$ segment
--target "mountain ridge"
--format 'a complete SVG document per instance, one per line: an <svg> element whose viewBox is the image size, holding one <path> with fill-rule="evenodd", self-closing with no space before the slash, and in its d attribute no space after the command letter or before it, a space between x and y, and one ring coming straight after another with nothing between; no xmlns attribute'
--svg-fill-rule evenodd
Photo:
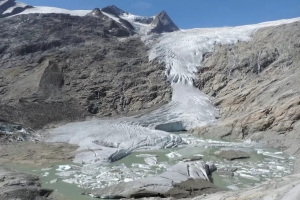
<svg viewBox="0 0 300 200"><path fill-rule="evenodd" d="M154 16L150 17L143 17L143 19L136 17L132 21L127 19L127 16L132 15L130 16L135 16L121 9L114 5L110 5L103 8L97 8L90 10L82 11L70 10L68 13L68 10L51 7L43 7L27 5L23 3L15 2L15 0L0 0L0 18L10 17L16 15L34 13L57 13L83 16L87 15L94 16L96 15L90 15L97 9L97 15L100 15L99 11L105 14L113 20L138 34L142 34L134 27L139 26L135 24L138 23L149 25L147 29L147 34L169 32L178 31L179 29L175 23L171 19L165 11L163 11ZM39 12L39 8L44 8L44 9Z"/></svg>

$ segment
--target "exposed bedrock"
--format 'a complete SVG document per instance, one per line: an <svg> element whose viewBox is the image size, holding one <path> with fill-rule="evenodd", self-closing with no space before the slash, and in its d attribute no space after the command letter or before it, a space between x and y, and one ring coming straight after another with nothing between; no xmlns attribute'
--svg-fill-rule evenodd
<svg viewBox="0 0 300 200"><path fill-rule="evenodd" d="M98 14L103 17L95 17L89 16L81 17L62 14L31 14L1 19L0 36L0 120L23 124L35 129L40 128L50 123L73 121L83 119L87 116L122 116L140 113L167 103L171 98L171 88L164 74L164 65L154 61L149 62L147 54L147 48L138 37L126 38L132 34L120 24L113 21L99 10Z"/></svg>
<svg viewBox="0 0 300 200"><path fill-rule="evenodd" d="M216 126L207 126L191 130L196 134L201 135L214 136L223 138L226 137L238 139L250 139L268 142L272 146L283 150L292 155L299 155L300 149L299 145L300 137L299 133L300 129L300 83L299 79L300 75L300 21L295 23L261 29L257 31L249 42L239 42L234 45L220 45L216 46L214 52L205 55L203 63L198 74L198 80L195 81L195 85L204 92L214 97L214 105L220 108L221 118ZM296 171L299 171L300 168L296 160Z"/></svg>

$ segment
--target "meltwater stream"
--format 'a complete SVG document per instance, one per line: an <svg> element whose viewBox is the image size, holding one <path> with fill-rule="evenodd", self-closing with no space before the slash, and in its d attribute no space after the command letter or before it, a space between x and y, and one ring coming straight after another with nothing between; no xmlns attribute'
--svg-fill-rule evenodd
<svg viewBox="0 0 300 200"><path fill-rule="evenodd" d="M299 19L285 20L238 27L183 30L171 33L165 33L158 35L145 35L141 38L150 49L149 54L150 60L157 59L166 64L166 76L172 85L173 91L172 102L148 114L141 116L107 120L94 119L87 121L67 124L53 129L45 140L49 142L63 142L80 145L74 160L76 164L55 166L56 170L52 177L63 177L59 180L70 183L83 188L94 188L103 187L120 182L134 180L155 175L163 171L178 162L180 158L201 154L204 161L213 161L217 164L219 169L225 169L238 168L234 176L228 178L215 175L215 184L232 189L244 187L250 183L256 183L276 177L281 177L291 172L293 162L281 152L270 151L255 143L235 142L226 142L207 140L169 133L164 131L174 131L187 130L196 127L215 123L218 116L218 111L210 102L209 97L204 94L193 86L193 81L202 61L204 53L212 52L216 44L233 44L239 41L249 41L252 33L260 28L298 21ZM242 161L227 161L217 158L210 154L223 148L232 148L246 151L250 154L250 158Z"/></svg>

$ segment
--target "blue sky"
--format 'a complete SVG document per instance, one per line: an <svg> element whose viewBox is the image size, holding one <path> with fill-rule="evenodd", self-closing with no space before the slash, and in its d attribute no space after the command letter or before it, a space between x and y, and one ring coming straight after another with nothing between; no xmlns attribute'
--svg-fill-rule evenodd
<svg viewBox="0 0 300 200"><path fill-rule="evenodd" d="M19 1L32 5L39 6L51 6L69 9L92 9L97 7L101 8L110 5L115 5L124 10L133 14L147 16L151 16L156 14L165 9L172 19L179 27L184 29L188 28L209 27L232 26L250 24L274 20L300 17L300 0L22 0Z"/></svg>

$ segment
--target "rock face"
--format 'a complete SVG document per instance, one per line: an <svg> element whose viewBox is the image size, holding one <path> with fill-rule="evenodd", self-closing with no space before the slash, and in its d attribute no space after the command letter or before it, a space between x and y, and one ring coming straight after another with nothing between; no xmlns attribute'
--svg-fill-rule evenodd
<svg viewBox="0 0 300 200"><path fill-rule="evenodd" d="M43 189L41 186L41 182L39 181L39 177L34 175L16 172L13 171L5 168L0 168L0 199L3 200L8 200L15 199L26 200L30 199L35 200L45 200L49 198L47 198L53 191L54 190Z"/></svg>
<svg viewBox="0 0 300 200"><path fill-rule="evenodd" d="M3 121L0 121L0 143L4 143L18 141L26 141L31 140L35 137L33 135L34 131L31 129L19 124L14 124Z"/></svg>
<svg viewBox="0 0 300 200"><path fill-rule="evenodd" d="M203 127L193 131L200 135L218 136L222 138L226 137L243 139L262 140L269 143L274 147L280 148L291 154L299 154L300 106L300 83L299 79L300 73L300 21L295 23L261 29L254 34L252 39L248 42L240 42L234 45L230 45L216 46L214 52L205 55L203 63L198 75L198 80L195 81L195 85L207 94L215 97L214 104L220 108L221 117L217 126Z"/></svg>
<svg viewBox="0 0 300 200"><path fill-rule="evenodd" d="M164 11L155 16L151 24L151 25L155 27L149 32L151 33L156 33L171 32L178 31L179 29L171 19L165 11Z"/></svg>
<svg viewBox="0 0 300 200"><path fill-rule="evenodd" d="M171 87L166 81L164 73L164 65L154 61L149 62L146 48L139 38L125 39L132 34L128 29L104 15L98 10L93 10L97 17L93 16L80 17L61 14L32 14L10 18L1 19L0 36L0 119L2 120L24 124L33 128L40 128L46 124L53 122L76 120L89 115L107 116L126 115L136 113L170 101L171 95Z"/></svg>
<svg viewBox="0 0 300 200"><path fill-rule="evenodd" d="M173 167L168 171L161 174L157 176L143 179L131 182L122 183L115 185L110 186L106 188L100 189L96 189L91 192L94 197L109 199L131 198L154 197L166 197L183 198L192 197L204 194L214 193L222 190L210 182L204 168L200 164L196 163L179 163Z"/></svg>
<svg viewBox="0 0 300 200"><path fill-rule="evenodd" d="M111 6L108 6L104 8L101 9L102 11L112 15L116 17L120 17L120 15L125 14L123 13L127 13L114 5L109 5Z"/></svg>
<svg viewBox="0 0 300 200"><path fill-rule="evenodd" d="M25 3L15 2L15 0L0 0L0 18L2 18L17 14L22 12L28 8L32 8L32 6L24 4Z"/></svg>
<svg viewBox="0 0 300 200"><path fill-rule="evenodd" d="M135 22L142 23L142 24L151 25L151 29L148 33L148 34L155 33L172 32L180 30L179 29L176 25L171 19L165 11L160 12L160 13L153 17L136 17L132 20ZM117 18L120 23L130 30L135 31L135 27L126 20L121 16L125 14L130 14L126 12L113 5L109 6L101 9L101 11Z"/></svg>

